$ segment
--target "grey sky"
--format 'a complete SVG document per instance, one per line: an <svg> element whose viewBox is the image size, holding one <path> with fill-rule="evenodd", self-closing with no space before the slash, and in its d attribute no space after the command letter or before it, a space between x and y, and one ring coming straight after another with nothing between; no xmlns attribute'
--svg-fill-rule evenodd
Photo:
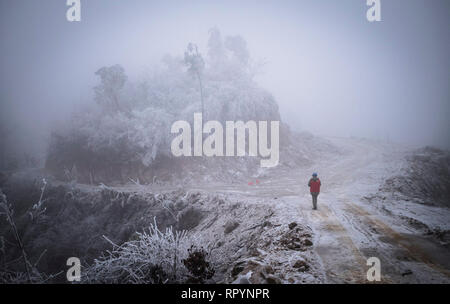
<svg viewBox="0 0 450 304"><path fill-rule="evenodd" d="M306 130L325 135L365 136L423 145L428 144L450 148L450 57L450 0L382 0L382 22L369 23L365 16L367 8L365 0L251 1L190 1L82 0L82 22L68 23L65 18L66 10L65 0L43 0L37 1L1 0L0 7L1 118L10 120L32 140L37 141L54 119L70 112L74 104L90 97L92 88L96 83L94 72L101 66L121 63L130 75L138 75L146 67L158 62L165 53L181 55L189 41L198 43L204 53L210 27L217 26L224 35L241 35L246 39L252 58L267 60L263 75L257 76L257 81L274 95L279 104L282 117L293 129Z"/></svg>

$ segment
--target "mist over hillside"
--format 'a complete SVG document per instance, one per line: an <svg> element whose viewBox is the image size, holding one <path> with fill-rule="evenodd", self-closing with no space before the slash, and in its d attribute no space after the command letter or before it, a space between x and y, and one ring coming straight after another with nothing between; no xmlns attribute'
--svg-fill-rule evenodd
<svg viewBox="0 0 450 304"><path fill-rule="evenodd" d="M0 86L0 283L206 284L403 283L450 283L450 141L449 132L450 34L449 1L443 0L429 2L410 0L384 1L380 12L379 1L296 1L199 1L191 2L82 0L81 15L70 14L78 8L62 1L3 0L0 4L0 62L2 66Z"/></svg>
<svg viewBox="0 0 450 304"><path fill-rule="evenodd" d="M193 126L194 113L203 113L203 121L215 120L225 126L227 121L280 121L278 105L273 96L253 80L255 73L262 67L253 61L247 49L245 40L240 36L223 36L216 27L210 31L207 54L204 59L195 44L189 43L184 56L165 56L160 68L149 71L144 78L133 81L129 80L123 67L119 65L100 68L96 73L100 82L95 88L95 104L74 114L70 120L53 131L45 167L53 174L63 180L70 178L87 183L110 182L127 182L131 179L147 183L156 179L165 180L176 178L180 180L195 180L196 175L206 175L229 180L258 173L258 160L248 156L239 158L178 157L172 156L171 145L174 136L171 132L172 123L181 120L188 121ZM307 151L313 149L326 150L330 153L338 151L330 143L306 134L294 135L286 124L282 124L280 133L281 165L300 168L310 166L312 160ZM247 150L250 141L246 138Z"/></svg>

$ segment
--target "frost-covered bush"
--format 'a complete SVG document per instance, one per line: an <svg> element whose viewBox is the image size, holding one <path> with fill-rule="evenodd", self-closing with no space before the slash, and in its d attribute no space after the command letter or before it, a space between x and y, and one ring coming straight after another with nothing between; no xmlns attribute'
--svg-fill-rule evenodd
<svg viewBox="0 0 450 304"><path fill-rule="evenodd" d="M149 227L148 231L137 233L137 238L120 245L115 244L107 239L113 246L112 250L108 251L100 258L95 260L93 265L84 270L82 280L86 283L132 283L143 284L180 283L190 281L194 278L198 281L203 281L210 278L214 272L208 261L204 260L207 254L203 254L199 261L206 267L205 271L191 271L196 267L192 267L193 263L199 263L198 255L206 251L192 249L204 245L198 237L189 234L185 231L173 231L171 227L167 228L164 232L160 231L155 223Z"/></svg>
<svg viewBox="0 0 450 304"><path fill-rule="evenodd" d="M38 265L46 250L44 250L33 264L27 251L27 244L25 244L23 239L24 231L20 231L16 222L17 217L15 213L16 209L14 205L8 201L6 196L0 188L0 279L0 283L12 284L29 283L44 283L49 281L60 274L49 275L38 270ZM27 213L30 216L27 222L19 227L30 225L45 218L45 209L43 196L47 183L44 178L43 184L38 202L33 205ZM11 259L11 254L18 251L19 257ZM16 243L11 243L12 239ZM4 216L5 223L2 221Z"/></svg>

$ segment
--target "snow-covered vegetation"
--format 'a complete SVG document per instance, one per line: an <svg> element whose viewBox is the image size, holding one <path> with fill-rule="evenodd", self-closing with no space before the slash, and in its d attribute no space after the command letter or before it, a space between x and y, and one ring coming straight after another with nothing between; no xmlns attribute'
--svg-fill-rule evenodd
<svg viewBox="0 0 450 304"><path fill-rule="evenodd" d="M86 269L83 278L83 282L100 283L131 283L136 284L153 283L151 284L190 282L203 283L214 275L214 268L207 259L209 253L202 247L208 243L198 238L193 234L188 234L187 230L174 231L171 226L160 232L156 222L141 233L137 233L136 240L131 240L121 245L115 244L106 237L104 238L113 246L112 250L108 250L101 258L95 259L94 264ZM195 265L188 264L191 260Z"/></svg>
<svg viewBox="0 0 450 304"><path fill-rule="evenodd" d="M164 166L168 170L167 163L184 161L179 159L175 160L170 151L170 143L172 139L170 128L173 122L179 120L193 121L193 112L203 112L203 120L218 120L224 124L226 120L280 120L277 104L271 94L257 85L253 78L261 65L251 60L244 38L237 36L228 36L223 38L217 29L211 29L206 56L202 55L195 44L189 43L184 56L165 56L161 66L150 71L144 76L135 81L129 80L123 67L119 65L100 68L96 73L100 82L95 88L95 105L74 114L70 122L53 133L46 165L51 172L64 178L64 172L76 168L79 180L86 182L115 181L126 181L131 178L149 182L158 174L158 167ZM235 168L243 168L238 163Z"/></svg>

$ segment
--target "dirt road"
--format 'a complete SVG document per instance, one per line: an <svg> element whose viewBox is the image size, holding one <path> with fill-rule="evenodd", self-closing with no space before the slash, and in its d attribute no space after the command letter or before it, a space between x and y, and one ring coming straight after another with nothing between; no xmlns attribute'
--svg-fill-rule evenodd
<svg viewBox="0 0 450 304"><path fill-rule="evenodd" d="M297 186L298 196L284 197L284 206L280 204L280 211L286 214L299 213L304 218L315 233L315 250L320 257L327 282L363 283L367 282L366 273L369 268L366 264L369 257L378 257L381 262L382 283L401 283L450 282L450 252L433 240L415 232L396 219L385 215L361 200L364 195L375 192L385 177L391 175L402 166L401 152L365 142L359 143L354 141L336 140L336 144L352 152L343 158L325 161L317 166L323 183L323 190L319 198L319 211L313 211L310 197L307 187ZM299 180L306 184L305 177L297 176L294 181Z"/></svg>

